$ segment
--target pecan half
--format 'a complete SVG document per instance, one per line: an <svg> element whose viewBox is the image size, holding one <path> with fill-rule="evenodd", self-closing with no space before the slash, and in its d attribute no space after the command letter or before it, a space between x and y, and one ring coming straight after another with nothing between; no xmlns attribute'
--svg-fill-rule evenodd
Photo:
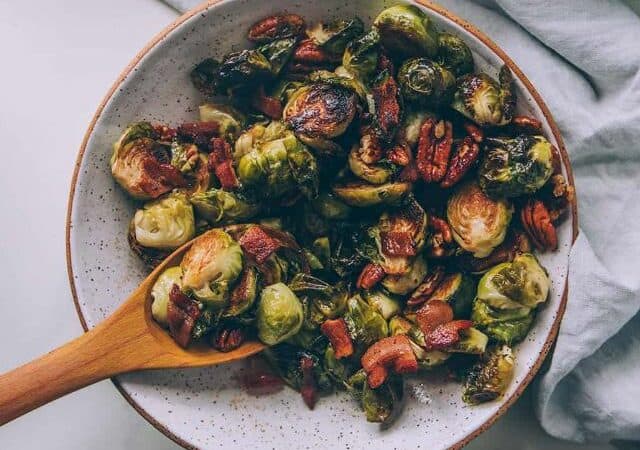
<svg viewBox="0 0 640 450"><path fill-rule="evenodd" d="M475 163L478 159L480 152L480 148L478 144L471 136L466 136L458 146L450 161L444 178L440 185L444 188L449 188L458 183Z"/></svg>
<svg viewBox="0 0 640 450"><path fill-rule="evenodd" d="M278 39L300 35L305 27L305 21L301 16L294 14L282 14L267 17L253 24L250 28L248 34L248 39L253 42L258 43L266 43Z"/></svg>
<svg viewBox="0 0 640 450"><path fill-rule="evenodd" d="M364 267L357 280L356 286L360 289L365 289L365 290L373 288L375 285L383 279L385 275L385 271L379 264L369 263Z"/></svg>
<svg viewBox="0 0 640 450"><path fill-rule="evenodd" d="M295 49L292 56L292 62L301 63L309 65L325 64L336 61L331 55L320 47L314 40L309 38L301 41Z"/></svg>
<svg viewBox="0 0 640 450"><path fill-rule="evenodd" d="M353 343L347 328L346 322L342 318L324 321L320 327L322 332L329 340L330 344L334 350L335 358L339 359L353 355L354 350Z"/></svg>
<svg viewBox="0 0 640 450"><path fill-rule="evenodd" d="M422 304L427 301L443 280L445 275L443 266L438 266L430 273L429 273L407 301L406 304L410 307L414 307Z"/></svg>
<svg viewBox="0 0 640 450"><path fill-rule="evenodd" d="M428 245L428 256L435 258L440 258L450 256L454 251L455 247L451 228L447 221L435 215L430 215L428 226L431 232L430 237L430 245Z"/></svg>
<svg viewBox="0 0 640 450"><path fill-rule="evenodd" d="M389 368L391 368L397 373L411 373L417 371L418 365L416 357L412 349L409 339L404 335L398 335L384 338L376 342L367 349L361 359L361 363L363 368L367 374L367 380L370 387L375 389L383 384L387 377Z"/></svg>
<svg viewBox="0 0 640 450"><path fill-rule="evenodd" d="M229 352L241 346L245 339L245 334L244 329L232 327L224 327L217 330L211 341L213 347L219 351L224 352Z"/></svg>
<svg viewBox="0 0 640 450"><path fill-rule="evenodd" d="M387 159L393 163L400 166L404 167L408 166L412 159L411 150L406 143L400 143L391 148L387 153Z"/></svg>
<svg viewBox="0 0 640 450"><path fill-rule="evenodd" d="M439 121L437 124L433 119L429 118L423 124L421 128L418 143L417 164L418 172L422 178L427 183L434 183L442 181L446 174L453 141L453 131L451 122Z"/></svg>
<svg viewBox="0 0 640 450"><path fill-rule="evenodd" d="M558 245L557 233L552 221L551 215L542 201L535 199L531 199L521 208L520 216L523 227L536 248L541 251L556 250Z"/></svg>
<svg viewBox="0 0 640 450"><path fill-rule="evenodd" d="M366 127L362 132L362 136L360 142L359 156L364 163L369 165L377 163L383 157L383 150L378 139L370 128Z"/></svg>

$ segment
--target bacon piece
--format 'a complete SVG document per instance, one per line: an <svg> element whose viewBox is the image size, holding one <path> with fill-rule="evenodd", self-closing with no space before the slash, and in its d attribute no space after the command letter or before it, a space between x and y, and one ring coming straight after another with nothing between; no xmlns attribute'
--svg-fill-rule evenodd
<svg viewBox="0 0 640 450"><path fill-rule="evenodd" d="M288 37L297 36L301 34L305 27L305 21L301 16L294 14L280 14L267 17L253 24L250 28L248 34L248 39L253 42L258 43L267 43L274 40Z"/></svg>
<svg viewBox="0 0 640 450"><path fill-rule="evenodd" d="M142 161L142 166L145 176L140 182L141 189L151 197L156 198L176 187L185 187L188 183L179 170L170 164L166 163L161 163L151 155Z"/></svg>
<svg viewBox="0 0 640 450"><path fill-rule="evenodd" d="M317 388L315 378L313 372L314 362L310 357L303 356L300 361L300 368L302 372L302 385L300 391L303 399L305 403L310 409L314 409L317 399Z"/></svg>
<svg viewBox="0 0 640 450"><path fill-rule="evenodd" d="M176 284L174 284L169 294L169 300L167 314L170 332L177 344L184 348L188 346L191 340L191 333L196 321L200 315L200 310L196 301L184 294Z"/></svg>
<svg viewBox="0 0 640 450"><path fill-rule="evenodd" d="M456 150L456 151L448 165L445 176L440 185L442 188L449 188L458 183L476 162L480 153L480 148L477 142L475 142L471 136L467 136L463 140Z"/></svg>
<svg viewBox="0 0 640 450"><path fill-rule="evenodd" d="M416 320L418 325L425 335L425 338L439 326L452 321L454 316L452 308L448 303L438 300L434 300L426 303L416 312Z"/></svg>
<svg viewBox="0 0 640 450"><path fill-rule="evenodd" d="M282 119L283 106L279 100L266 94L262 85L255 91L251 101L251 103L254 108L271 118L276 119Z"/></svg>
<svg viewBox="0 0 640 450"><path fill-rule="evenodd" d="M429 350L443 350L448 348L460 341L460 331L467 329L473 326L473 322L469 320L455 320L438 326L429 334L425 335L426 349Z"/></svg>
<svg viewBox="0 0 640 450"><path fill-rule="evenodd" d="M213 171L220 182L222 189L227 191L237 188L240 184L235 172L233 165L233 160L231 146L224 138L214 137L209 142L210 153L208 163L209 169Z"/></svg>
<svg viewBox="0 0 640 450"><path fill-rule="evenodd" d="M197 146L206 146L212 137L218 136L220 127L218 122L212 121L208 121L206 122L194 122L184 123L179 126L177 130L178 137L194 142Z"/></svg>
<svg viewBox="0 0 640 450"><path fill-rule="evenodd" d="M397 231L394 230L386 232L384 231L380 233L382 252L384 254L391 257L398 256L402 257L411 256L415 256L416 252L415 243L413 239L413 233L409 231Z"/></svg>
<svg viewBox="0 0 640 450"><path fill-rule="evenodd" d="M359 289L363 289L367 290L372 288L379 282L383 279L385 275L385 271L380 265L372 263L368 263L363 269L361 273L358 278L356 285Z"/></svg>
<svg viewBox="0 0 640 450"><path fill-rule="evenodd" d="M153 125L153 129L157 133L159 141L170 141L174 139L177 135L177 130L166 125L158 124Z"/></svg>
<svg viewBox="0 0 640 450"><path fill-rule="evenodd" d="M361 358L361 363L363 368L367 374L367 380L370 387L375 389L384 383L388 375L388 369L391 368L397 373L409 373L416 372L418 368L417 360L413 351L408 337L404 335L398 335L381 339L370 346Z"/></svg>
<svg viewBox="0 0 640 450"><path fill-rule="evenodd" d="M376 114L377 131L380 138L386 142L390 142L393 138L401 120L401 107L399 101L399 89L397 83L390 72L387 77L381 82L377 83L371 90L374 101Z"/></svg>
<svg viewBox="0 0 640 450"><path fill-rule="evenodd" d="M243 235L239 238L239 243L245 253L251 257L257 264L262 264L276 251L284 246L282 242L267 232L262 227L255 225L247 229Z"/></svg>
<svg viewBox="0 0 640 450"><path fill-rule="evenodd" d="M444 278L444 270L442 266L437 266L434 271L427 275L422 282L407 301L407 306L414 307L422 304L427 301L440 284Z"/></svg>
<svg viewBox="0 0 640 450"><path fill-rule="evenodd" d="M354 351L353 344L347 328L346 322L342 318L324 321L321 326L321 331L329 340L334 352L336 359L342 359L340 358L351 356Z"/></svg>

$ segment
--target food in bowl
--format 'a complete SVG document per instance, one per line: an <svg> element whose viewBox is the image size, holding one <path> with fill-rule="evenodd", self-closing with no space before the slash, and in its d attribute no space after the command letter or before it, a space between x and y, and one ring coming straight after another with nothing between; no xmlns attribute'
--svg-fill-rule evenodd
<svg viewBox="0 0 640 450"><path fill-rule="evenodd" d="M516 98L509 69L503 66L497 78L475 71L472 53L460 37L436 30L428 17L417 7L402 5L382 10L368 31L358 17L307 26L303 17L288 13L269 17L255 23L247 33L255 47L198 63L190 77L204 97L197 121L174 126L132 123L115 144L111 165L114 178L133 199L146 202L133 216L128 236L132 249L151 267L198 234L179 265L166 269L153 287L152 317L183 347L205 342L219 351L230 351L249 339L258 339L270 347L263 352L277 373L313 407L319 396L337 388L347 390L359 401L369 421L390 424L402 405L403 377L444 365L464 382L463 399L472 405L500 397L510 382L515 361L511 347L525 337L550 290L549 277L533 253L557 249L556 224L563 218L574 193L563 177L558 152L544 136L536 118L515 115Z"/></svg>

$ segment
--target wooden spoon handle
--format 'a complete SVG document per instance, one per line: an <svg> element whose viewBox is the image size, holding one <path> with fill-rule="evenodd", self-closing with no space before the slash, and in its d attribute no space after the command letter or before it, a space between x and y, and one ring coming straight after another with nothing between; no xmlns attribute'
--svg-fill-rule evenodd
<svg viewBox="0 0 640 450"><path fill-rule="evenodd" d="M127 315L120 314L129 305L125 305L113 316L82 336L29 363L0 376L0 426L34 409L80 388L112 376L137 369L154 367L157 360L162 359L162 350L154 341L142 321L129 321Z"/></svg>

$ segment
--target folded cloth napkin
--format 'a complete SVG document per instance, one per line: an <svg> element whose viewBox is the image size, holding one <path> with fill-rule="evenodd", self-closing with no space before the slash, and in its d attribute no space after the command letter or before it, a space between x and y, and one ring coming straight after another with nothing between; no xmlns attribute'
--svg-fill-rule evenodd
<svg viewBox="0 0 640 450"><path fill-rule="evenodd" d="M534 84L549 106L562 132L573 165L579 201L580 235L570 254L569 301L548 371L537 380L537 414L544 429L553 436L576 441L621 439L640 441L640 314L640 201L634 197L640 194L640 19L634 11L640 11L640 1L601 0L440 0L441 4L479 27L510 55ZM166 0L179 11L200 3L196 0Z"/></svg>

